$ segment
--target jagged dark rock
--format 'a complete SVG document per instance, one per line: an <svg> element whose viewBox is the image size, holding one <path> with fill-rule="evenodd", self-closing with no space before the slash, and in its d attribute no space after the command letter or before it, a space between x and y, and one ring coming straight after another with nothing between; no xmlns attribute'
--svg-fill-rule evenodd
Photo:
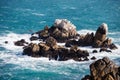
<svg viewBox="0 0 120 80"><path fill-rule="evenodd" d="M78 45L78 41L74 40L69 40L67 41L66 41L65 45L66 47L70 47L76 45Z"/></svg>
<svg viewBox="0 0 120 80"><path fill-rule="evenodd" d="M85 36L81 36L79 40L78 41L78 45L81 46L91 46L93 44L94 38L94 33L89 34L88 32Z"/></svg>
<svg viewBox="0 0 120 80"><path fill-rule="evenodd" d="M103 48L101 47L112 49L117 49L117 46L114 44L113 44L111 39L107 38L108 27L107 24L103 23L104 24L101 24L100 28L99 26L95 34L94 36L94 33L90 33L92 34L88 33L85 35L79 35L79 40L75 40L74 38L74 40L70 40L66 41L65 47L66 46L67 47L71 47L72 45L85 46L92 46L94 48ZM106 52L110 52L108 49Z"/></svg>
<svg viewBox="0 0 120 80"><path fill-rule="evenodd" d="M78 35L76 30L76 26L75 26L71 23L69 23L71 22L65 19L56 19L53 25L53 26L50 27L50 28L47 26L46 25L44 29L37 32L35 33L38 34L39 38L39 39L43 39L43 41L47 38L51 36L52 37L54 37L57 41L58 42L65 42L69 39L76 38ZM32 40L32 37L31 38Z"/></svg>
<svg viewBox="0 0 120 80"><path fill-rule="evenodd" d="M92 53L97 53L98 51L97 50L93 50Z"/></svg>
<svg viewBox="0 0 120 80"><path fill-rule="evenodd" d="M17 41L16 42L15 40L14 45L19 46L26 46L24 45L29 43L27 42L23 39Z"/></svg>
<svg viewBox="0 0 120 80"><path fill-rule="evenodd" d="M119 75L120 71L120 66L118 66L112 61L107 57L102 58L104 59L100 59L94 62L90 65L90 75L89 76L85 76L82 80L120 80L120 73Z"/></svg>
<svg viewBox="0 0 120 80"><path fill-rule="evenodd" d="M40 44L31 43L27 46L25 46L23 51L23 55L26 55L36 57L48 57L50 61L52 59L56 60L63 61L71 59L78 61L86 61L90 59L88 59L89 53L87 50L82 50L78 49L78 47L77 46L73 46L69 49L65 48L61 46L59 46L55 44L52 45L54 46L52 46L46 42L47 43L38 43ZM54 42L52 39L54 38L48 38L50 39Z"/></svg>
<svg viewBox="0 0 120 80"><path fill-rule="evenodd" d="M112 50L117 49L118 49L116 45L112 43L111 45L110 43L110 49L114 49Z"/></svg>
<svg viewBox="0 0 120 80"><path fill-rule="evenodd" d="M78 36L81 38L77 41L78 40L68 40L65 45L67 47L71 47L72 45L85 46L91 46L93 44L94 38L94 33L89 34L88 32L86 35L84 35Z"/></svg>
<svg viewBox="0 0 120 80"><path fill-rule="evenodd" d="M95 60L96 58L94 55L91 59L91 60Z"/></svg>
<svg viewBox="0 0 120 80"><path fill-rule="evenodd" d="M31 36L30 39L31 41L36 40L40 39L39 38L35 36Z"/></svg>
<svg viewBox="0 0 120 80"><path fill-rule="evenodd" d="M98 51L101 52L105 52L103 51L107 52L111 52L113 51L106 49L108 48L102 48Z"/></svg>

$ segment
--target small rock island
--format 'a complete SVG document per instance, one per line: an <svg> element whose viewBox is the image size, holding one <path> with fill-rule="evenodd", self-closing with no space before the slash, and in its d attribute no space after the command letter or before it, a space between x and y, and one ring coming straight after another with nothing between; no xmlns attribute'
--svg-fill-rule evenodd
<svg viewBox="0 0 120 80"><path fill-rule="evenodd" d="M78 33L77 34L76 27L71 22L65 19L56 19L54 23L51 27L45 26L43 30L38 31L32 34L31 33L30 41L34 41L38 40L40 42L38 43L29 43L27 42L23 39L20 40L15 42L14 44L17 46L23 46L23 55L26 55L34 57L46 57L50 60L65 61L71 59L72 59L76 61L87 61L89 60L88 55L89 57L89 53L87 50L83 50L78 47L90 46L93 48L100 48L100 52L104 51L109 52L113 52L111 51L117 49L117 47L114 43L113 44L111 39L107 37L108 29L108 27L106 23L102 23L98 28L95 33L86 33L86 35L82 35ZM108 57L104 57L103 59L100 59L94 62L90 65L90 75L86 75L82 80L120 80L120 66L118 66L111 61ZM97 50L93 50L92 54L93 53L97 53L98 52ZM93 56L91 59L91 60L95 60L97 58ZM61 45L57 43L65 43L65 45Z"/></svg>
<svg viewBox="0 0 120 80"><path fill-rule="evenodd" d="M30 40L33 41L37 40L41 41L37 44L38 43L29 43L27 42L23 39L20 40L15 42L15 45L20 46L24 46L23 49L23 55L26 55L34 57L48 57L50 61L52 59L54 60L63 61L67 60L72 59L76 61L85 61L90 60L88 59L89 53L87 50L82 50L79 48L77 47L82 46L90 46L94 48L100 48L100 52L104 51L109 52L113 52L110 50L117 49L117 47L113 42L112 44L112 40L107 37L108 29L108 27L106 23L102 23L98 28L95 33L86 33L86 35L82 35L76 32L76 26L69 21L65 19L56 19L54 23L51 27L45 26L43 30L38 31L32 34L31 35ZM59 43L65 43L65 45L63 46L56 44ZM96 59L94 56L90 59ZM94 49L93 53L98 51L96 51ZM26 44L27 44L27 46L23 45Z"/></svg>

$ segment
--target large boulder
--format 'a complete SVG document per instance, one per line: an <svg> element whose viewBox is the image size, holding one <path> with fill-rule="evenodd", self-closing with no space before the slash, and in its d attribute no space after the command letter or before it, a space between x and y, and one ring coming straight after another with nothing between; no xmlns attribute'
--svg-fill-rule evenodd
<svg viewBox="0 0 120 80"><path fill-rule="evenodd" d="M33 40L42 39L43 41L47 39L45 38L48 38L50 36L49 31L49 27L47 26L45 26L44 29L34 33L32 34L37 34L38 36L37 38L35 35L35 37L32 35L33 36L29 39Z"/></svg>
<svg viewBox="0 0 120 80"><path fill-rule="evenodd" d="M54 23L54 26L57 27L64 29L69 33L69 36L76 36L77 32L76 31L76 26L71 23L71 22L66 19L56 19Z"/></svg>
<svg viewBox="0 0 120 80"><path fill-rule="evenodd" d="M50 51L50 47L44 43L40 43L38 44L40 48L40 55L43 57L48 57L49 53L50 55L49 49Z"/></svg>
<svg viewBox="0 0 120 80"><path fill-rule="evenodd" d="M106 23L102 23L100 27L99 26L95 34L93 47L100 47L102 44L106 39L107 34L108 30L108 27Z"/></svg>
<svg viewBox="0 0 120 80"><path fill-rule="evenodd" d="M119 75L120 71L119 68L120 70L120 66L118 66L114 63L107 57L102 58L104 59L100 59L94 62L90 65L90 73L89 77L86 78L86 77L83 79L81 80L120 80L120 73Z"/></svg>
<svg viewBox="0 0 120 80"><path fill-rule="evenodd" d="M56 39L60 38L60 39L64 38L62 39L69 37L69 35L68 31L61 27L53 26L49 29L49 31L51 36L55 37Z"/></svg>
<svg viewBox="0 0 120 80"><path fill-rule="evenodd" d="M46 51L47 51L51 48L49 46L44 43L40 43L38 44L41 49L41 50Z"/></svg>
<svg viewBox="0 0 120 80"><path fill-rule="evenodd" d="M77 56L79 59L79 61L88 61L89 59L88 60L89 52L86 50L82 50L78 49L77 52Z"/></svg>
<svg viewBox="0 0 120 80"><path fill-rule="evenodd" d="M30 43L29 45L24 47L23 54L24 55L32 56L35 57L39 57L40 55L39 56L40 50L40 49L39 45L34 43Z"/></svg>

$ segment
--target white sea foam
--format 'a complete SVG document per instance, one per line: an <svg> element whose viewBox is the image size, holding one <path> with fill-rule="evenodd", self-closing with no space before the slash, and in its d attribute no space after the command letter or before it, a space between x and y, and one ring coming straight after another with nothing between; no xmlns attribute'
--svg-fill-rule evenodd
<svg viewBox="0 0 120 80"><path fill-rule="evenodd" d="M45 16L45 14L39 13L32 13L33 15L40 16Z"/></svg>
<svg viewBox="0 0 120 80"><path fill-rule="evenodd" d="M41 21L38 23L42 24L47 22L46 21Z"/></svg>
<svg viewBox="0 0 120 80"><path fill-rule="evenodd" d="M33 12L36 11L28 8L17 8L14 10L18 11L27 12Z"/></svg>
<svg viewBox="0 0 120 80"><path fill-rule="evenodd" d="M28 42L31 42L29 41L30 35L31 34L21 34L9 33L10 34L6 34L2 36L0 36L0 45L5 48L11 50L15 51L18 50L18 52L20 48L21 50L21 47L17 46L14 45L14 42L19 40L24 39ZM8 41L8 44L5 44L5 41Z"/></svg>
<svg viewBox="0 0 120 80"><path fill-rule="evenodd" d="M76 7L65 5L64 6L63 4L62 9L68 9L75 10L76 8Z"/></svg>
<svg viewBox="0 0 120 80"><path fill-rule="evenodd" d="M110 32L107 34L113 35L120 34L120 32Z"/></svg>
<svg viewBox="0 0 120 80"><path fill-rule="evenodd" d="M78 32L79 34L83 34L84 35L88 33L93 33L91 32L95 33L95 31L93 30L81 29L83 30L79 30Z"/></svg>

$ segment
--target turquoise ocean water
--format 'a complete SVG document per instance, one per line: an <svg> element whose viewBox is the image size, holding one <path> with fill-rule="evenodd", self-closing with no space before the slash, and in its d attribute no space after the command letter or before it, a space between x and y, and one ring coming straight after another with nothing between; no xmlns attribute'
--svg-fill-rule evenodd
<svg viewBox="0 0 120 80"><path fill-rule="evenodd" d="M22 49L21 47L17 47L13 45L13 42L17 40L24 39L28 40L28 37L29 39L31 33L39 30L43 29L45 25L52 26L56 18L57 19L67 19L71 21L77 28L77 31L81 34L85 34L88 32L95 32L98 27L102 22L107 23L109 28L108 37L110 37L114 43L118 46L118 49L113 51L113 53L105 53L105 52L94 54L91 53L92 51L91 47L80 47L83 49L87 49L90 53L90 57L94 56L98 58L98 59L104 57L102 56L107 56L114 61L119 65L120 65L120 0L0 0L0 80L80 80L85 74L89 74L89 64L93 62L92 60L85 62L77 62L72 60L59 62L57 61L50 61L46 58L34 58L27 56L20 55L22 54ZM4 41L8 41L8 44L5 44Z"/></svg>

